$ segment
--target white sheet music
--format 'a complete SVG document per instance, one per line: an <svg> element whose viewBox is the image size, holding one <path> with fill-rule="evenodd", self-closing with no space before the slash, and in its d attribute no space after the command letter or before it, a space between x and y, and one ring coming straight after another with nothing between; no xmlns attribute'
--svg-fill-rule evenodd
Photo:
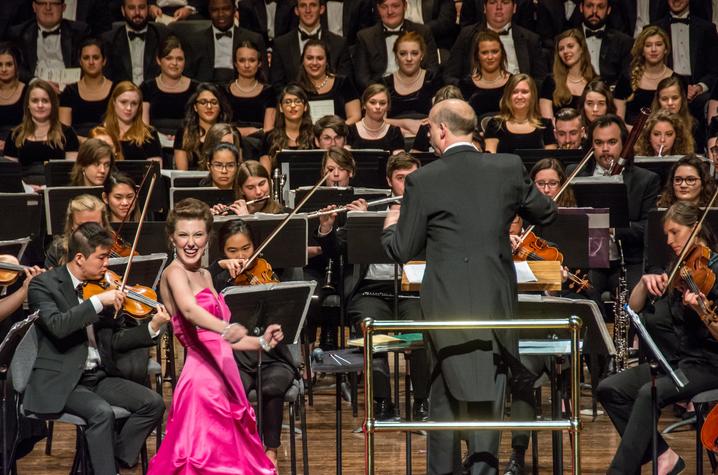
<svg viewBox="0 0 718 475"><path fill-rule="evenodd" d="M328 99L326 100L317 100L309 101L310 111L310 115L313 123L317 121L317 120L327 115L335 115L334 105L334 101Z"/></svg>
<svg viewBox="0 0 718 475"><path fill-rule="evenodd" d="M407 279L411 284L422 283L426 265L425 263L409 263L404 265L403 269Z"/></svg>
<svg viewBox="0 0 718 475"><path fill-rule="evenodd" d="M532 271L527 261L515 261L514 264L516 272L517 278L517 283L537 282L538 280Z"/></svg>

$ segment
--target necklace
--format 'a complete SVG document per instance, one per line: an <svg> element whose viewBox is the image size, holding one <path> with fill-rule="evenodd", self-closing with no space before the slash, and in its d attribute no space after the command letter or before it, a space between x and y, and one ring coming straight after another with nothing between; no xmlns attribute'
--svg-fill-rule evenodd
<svg viewBox="0 0 718 475"><path fill-rule="evenodd" d="M585 82L585 78L582 76L577 79L573 79L569 76L567 76L567 80L569 83L576 84L580 83Z"/></svg>
<svg viewBox="0 0 718 475"><path fill-rule="evenodd" d="M0 93L0 98L1 100L5 100L9 99L14 95L15 95L18 89L19 85L19 81L15 81L12 87L9 88L10 93L6 94Z"/></svg>
<svg viewBox="0 0 718 475"><path fill-rule="evenodd" d="M320 85L317 86L317 85L313 80L312 83L315 87L316 90L318 91L324 88L327 84L329 79L329 75L325 73L324 79L323 80Z"/></svg>
<svg viewBox="0 0 718 475"><path fill-rule="evenodd" d="M656 75L652 75L650 74L646 71L643 72L643 76L647 79L649 79L653 80L661 78L665 73L667 68L665 64L663 64L662 70L657 74Z"/></svg>
<svg viewBox="0 0 718 475"><path fill-rule="evenodd" d="M478 73L474 76L477 80L478 81L483 81L485 84L490 85L494 84L504 79L505 77L503 73L499 72L495 78L491 79L487 78L488 77L484 74L478 74Z"/></svg>
<svg viewBox="0 0 718 475"><path fill-rule="evenodd" d="M416 85L422 77L422 70L420 69L415 78L411 79L410 77L405 75L399 70L396 71L396 77L405 87L410 88Z"/></svg>
<svg viewBox="0 0 718 475"><path fill-rule="evenodd" d="M245 93L245 94L253 92L256 88L258 84L259 84L257 79L255 77L254 82L248 89L243 88L239 83L238 79L239 78L235 79L234 83L236 87L241 93Z"/></svg>
<svg viewBox="0 0 718 475"><path fill-rule="evenodd" d="M162 74L161 74L157 76L157 81L159 86L161 86L166 90L172 91L173 90L177 90L182 88L182 80L181 76L180 78L175 85L171 85L166 83L164 79L162 79Z"/></svg>
<svg viewBox="0 0 718 475"><path fill-rule="evenodd" d="M362 124L368 133L376 135L382 131L382 130L385 126L386 125L383 119L382 120L380 124L377 128L370 128L367 124L365 118L362 119Z"/></svg>
<svg viewBox="0 0 718 475"><path fill-rule="evenodd" d="M520 125L525 124L529 122L529 120L528 118L521 120L519 120L515 118L514 118L510 120L510 121L518 125Z"/></svg>

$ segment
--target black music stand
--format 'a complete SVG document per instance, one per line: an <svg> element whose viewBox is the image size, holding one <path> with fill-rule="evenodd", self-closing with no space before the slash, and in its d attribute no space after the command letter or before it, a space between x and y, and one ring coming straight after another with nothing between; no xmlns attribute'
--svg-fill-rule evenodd
<svg viewBox="0 0 718 475"><path fill-rule="evenodd" d="M48 160L44 165L45 178L47 187L62 187L69 186L71 182L71 171L75 162L74 160L68 160L63 159L59 160Z"/></svg>
<svg viewBox="0 0 718 475"><path fill-rule="evenodd" d="M177 188L198 187L201 180L208 177L209 172L205 171L195 171L173 170L163 169L161 173L164 179L166 179L169 183L168 188Z"/></svg>
<svg viewBox="0 0 718 475"><path fill-rule="evenodd" d="M517 149L512 153L519 155L527 170L531 170L533 166L541 160L547 158L554 158L560 161L564 168L565 169L570 165L579 163L586 153L584 150L578 149L565 150L561 149Z"/></svg>
<svg viewBox="0 0 718 475"><path fill-rule="evenodd" d="M572 187L578 207L595 208L609 208L609 217L610 227L615 228L629 227L628 204L628 200L626 187L621 176L603 177L598 177L576 177L572 183Z"/></svg>
<svg viewBox="0 0 718 475"><path fill-rule="evenodd" d="M22 168L19 162L12 160L4 159L0 159L0 190L6 193L24 193L25 189L23 185L22 176Z"/></svg>
<svg viewBox="0 0 718 475"><path fill-rule="evenodd" d="M43 214L42 201L42 196L35 193L0 193L0 220L5 223L12 223L12 225L0 226L0 240L10 240L27 237L33 237L45 233L41 228L41 222Z"/></svg>
<svg viewBox="0 0 718 475"><path fill-rule="evenodd" d="M83 194L91 194L102 200L103 187L83 187L67 186L65 187L49 187L44 190L45 194L45 214L47 226L47 235L59 234L63 232L65 222L68 203L74 198Z"/></svg>
<svg viewBox="0 0 718 475"><path fill-rule="evenodd" d="M134 256L133 258L129 276L127 280L128 284L132 285L139 284L153 289L157 289L161 273L164 268L168 258L167 253L154 253L156 254ZM109 258L108 268L119 275L123 275L128 261L128 257Z"/></svg>
<svg viewBox="0 0 718 475"><path fill-rule="evenodd" d="M670 169L684 156L680 155L662 156L661 157L653 156L636 156L634 159L634 166L649 170L659 175L661 185L664 185L670 173ZM707 159L703 159L703 163L707 174L712 175L710 172L711 162Z"/></svg>
<svg viewBox="0 0 718 475"><path fill-rule="evenodd" d="M144 221L139 237L137 247L137 251L142 255L161 253L166 253L170 248L166 232L166 223L158 221ZM127 221L122 228L120 235L126 243L131 243L134 241L138 223ZM121 223L110 223L115 231L119 229Z"/></svg>
<svg viewBox="0 0 718 475"><path fill-rule="evenodd" d="M561 251L564 257L563 264L569 268L580 269L586 269L589 267L588 254L588 240L589 235L588 228L588 216L584 214L562 214L560 209L557 217L554 222L547 226L536 226L536 234L543 239L556 245Z"/></svg>
<svg viewBox="0 0 718 475"><path fill-rule="evenodd" d="M389 196L391 190L385 189L376 189L353 187L319 187L302 208L301 212L310 212L319 210L331 204L342 206L350 203L355 200L362 198L368 201L384 198ZM294 203L300 202L312 188L306 187L302 187L294 190Z"/></svg>
<svg viewBox="0 0 718 475"><path fill-rule="evenodd" d="M308 231L307 220L304 216L295 215L262 252L262 256L275 268L303 267L307 265L307 249ZM286 215L256 214L245 216L216 217L213 226L215 237L220 227L227 221L242 219L251 230L254 242L258 245L285 219ZM216 239L210 241L209 254L209 263L221 258L222 252Z"/></svg>
<svg viewBox="0 0 718 475"><path fill-rule="evenodd" d="M422 167L428 164L441 158L433 152L412 152L411 155L420 161ZM386 166L386 160L383 165Z"/></svg>
<svg viewBox="0 0 718 475"><path fill-rule="evenodd" d="M236 199L234 190L219 189L214 187L188 187L184 188L174 187L170 189L170 208L174 208L175 204L186 198L195 198L205 202L211 207L217 204L231 205Z"/></svg>
<svg viewBox="0 0 718 475"><path fill-rule="evenodd" d="M2 393L2 448L2 474L5 475L9 474L9 460L14 458L14 445L11 454L8 454L8 444L7 411L7 395L8 391L7 380L9 368L18 346L28 331L39 317L39 309L23 320L14 324L10 329L7 335L0 345L0 385Z"/></svg>

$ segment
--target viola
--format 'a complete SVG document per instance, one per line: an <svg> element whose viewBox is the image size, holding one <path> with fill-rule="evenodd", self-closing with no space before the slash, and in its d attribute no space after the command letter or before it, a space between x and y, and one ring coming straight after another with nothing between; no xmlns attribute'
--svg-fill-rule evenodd
<svg viewBox="0 0 718 475"><path fill-rule="evenodd" d="M138 285L132 286L128 285L124 285L124 291L127 296L124 302L122 310L134 318L139 319L143 319L151 315L158 307L157 295L155 291L149 287ZM83 284L83 299L86 300L94 296L109 290L116 290L120 288L122 284L122 279L119 275L112 271L108 270L103 278L97 281L87 282Z"/></svg>
<svg viewBox="0 0 718 475"><path fill-rule="evenodd" d="M675 281L675 288L682 293L689 289L692 293L708 295L714 287L716 280L716 276L709 265L712 253L708 247L696 244L684 260L679 272L680 280ZM702 313L702 318L706 323L710 323L718 321L713 302L703 298L698 298Z"/></svg>
<svg viewBox="0 0 718 475"><path fill-rule="evenodd" d="M12 284L18 279L20 275L24 275L24 272L27 266L21 265L16 257L12 255L0 255L0 286L7 286Z"/></svg>
<svg viewBox="0 0 718 475"><path fill-rule="evenodd" d="M274 283L278 283L280 282L269 263L263 258L256 258L251 267L245 270L232 280L233 284L239 286L256 285Z"/></svg>
<svg viewBox="0 0 718 475"><path fill-rule="evenodd" d="M556 247L552 246L546 241L538 237L533 231L529 231L524 234L524 239L516 250L514 250L513 261L558 261L562 263L564 258L562 253ZM591 287L589 280L580 277L579 270L575 273L568 272L569 287L577 292L580 292Z"/></svg>
<svg viewBox="0 0 718 475"><path fill-rule="evenodd" d="M700 437L701 437L701 441L704 447L714 453L718 453L718 404L709 412L702 425Z"/></svg>

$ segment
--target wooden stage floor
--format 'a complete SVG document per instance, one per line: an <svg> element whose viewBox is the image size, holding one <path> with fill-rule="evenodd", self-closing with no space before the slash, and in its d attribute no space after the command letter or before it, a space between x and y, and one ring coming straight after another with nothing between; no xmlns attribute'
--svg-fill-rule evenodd
<svg viewBox="0 0 718 475"><path fill-rule="evenodd" d="M310 473L314 475L335 473L335 407L334 388L328 385L334 378L328 378L315 389L314 407L307 407L309 461ZM63 424L56 424L52 456L44 456L44 441L38 444L33 452L18 463L19 474L55 475L68 474L74 452L74 428ZM583 473L592 474L605 473L619 439L607 416L601 414L595 422L585 417L581 444ZM344 401L342 411L344 426L342 441L343 445L344 473L350 475L363 474L363 458L364 442L362 434L351 432L361 425L361 418L351 418L351 406ZM405 439L403 434L378 434L376 438L377 474L395 475L405 473ZM692 428L666 437L669 442L686 461L688 466L686 473L695 473L694 434ZM413 474L425 474L426 437L414 434L412 446ZM539 437L539 474L547 474L552 472L550 433L542 433ZM279 474L290 474L288 429L284 429L280 454ZM510 453L510 436L507 432L502 438L500 457L502 467ZM564 436L564 460L566 474L570 470L569 437ZM665 410L661 422L661 427L676 420L670 410ZM297 435L299 466L301 474L301 439ZM590 398L584 395L582 402L584 408L590 408ZM154 453L154 435L148 441L150 454ZM124 470L123 474L140 474L140 470ZM707 457L704 466L709 474ZM544 399L544 405L549 400L546 392ZM548 413L549 409L546 405L543 413ZM530 451L526 456L530 465ZM643 473L650 473L647 466Z"/></svg>

